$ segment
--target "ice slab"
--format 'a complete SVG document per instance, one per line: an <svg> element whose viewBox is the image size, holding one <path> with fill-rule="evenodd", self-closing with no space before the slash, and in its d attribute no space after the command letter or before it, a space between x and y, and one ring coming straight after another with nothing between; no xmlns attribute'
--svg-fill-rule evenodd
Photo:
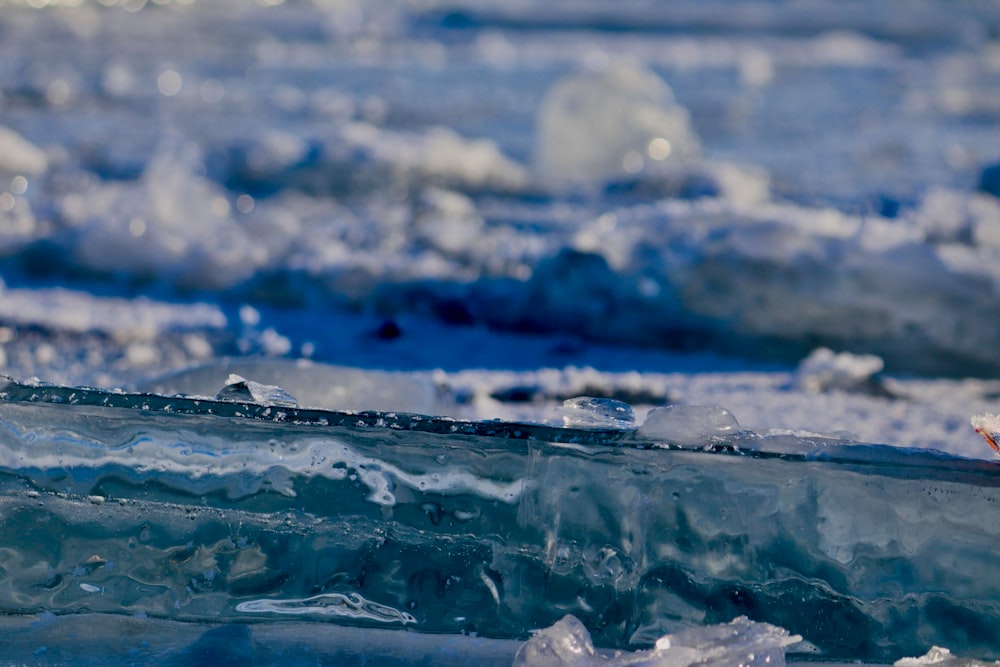
<svg viewBox="0 0 1000 667"><path fill-rule="evenodd" d="M980 659L999 651L1000 568L993 554L999 534L1000 470L995 463L844 441L738 432L694 444L680 444L634 430L556 427L500 422L469 422L394 413L357 413L7 382L0 389L0 555L5 574L0 606L8 614L93 612L143 615L189 622L274 622L276 609L294 609L302 620L381 625L382 620L328 610L365 611L403 620L416 632L470 633L517 640L572 613L603 649L647 649L665 635L742 616L801 635L825 659L886 661L925 653L931 643L948 646L958 654Z"/></svg>

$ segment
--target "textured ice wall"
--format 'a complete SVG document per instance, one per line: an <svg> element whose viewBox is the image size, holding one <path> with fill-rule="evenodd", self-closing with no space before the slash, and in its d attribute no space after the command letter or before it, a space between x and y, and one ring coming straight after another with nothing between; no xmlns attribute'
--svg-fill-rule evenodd
<svg viewBox="0 0 1000 667"><path fill-rule="evenodd" d="M422 632L471 632L513 638L572 613L585 624L599 647L648 647L665 634L742 615L800 634L830 658L883 660L924 653L929 641L972 656L995 652L1000 575L992 553L1000 528L993 505L1000 500L995 465L932 454L787 436L764 438L725 429L692 448L626 431L462 422L378 413L342 413L8 384L0 412L3 561L5 576L0 602L11 613L96 610L189 619L339 618L354 622L404 622Z"/></svg>

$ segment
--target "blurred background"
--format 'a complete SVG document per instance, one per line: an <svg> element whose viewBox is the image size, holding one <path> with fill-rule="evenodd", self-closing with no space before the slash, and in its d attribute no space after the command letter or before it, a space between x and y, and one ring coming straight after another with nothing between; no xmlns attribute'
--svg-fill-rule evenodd
<svg viewBox="0 0 1000 667"><path fill-rule="evenodd" d="M376 368L536 367L599 362L621 370L642 365L712 367L714 355L733 356L748 366L793 363L819 345L882 357L889 371L989 377L1000 369L1000 4L983 0L892 0L880 3L822 0L598 1L268 0L0 0L0 372L62 382L120 386L162 371L233 355L305 358Z"/></svg>

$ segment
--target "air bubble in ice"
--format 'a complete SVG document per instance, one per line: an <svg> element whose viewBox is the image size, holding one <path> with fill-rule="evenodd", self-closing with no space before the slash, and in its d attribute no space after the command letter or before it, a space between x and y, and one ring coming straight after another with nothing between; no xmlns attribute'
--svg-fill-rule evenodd
<svg viewBox="0 0 1000 667"><path fill-rule="evenodd" d="M635 417L632 406L626 403L612 399L588 397L575 397L565 401L558 413L562 416L563 426L575 428L606 428L627 429L634 427Z"/></svg>
<svg viewBox="0 0 1000 667"><path fill-rule="evenodd" d="M279 386L273 385L267 385L247 380L241 376L234 374L230 374L225 385L218 393L216 397L219 400L238 402L247 402L270 406L297 407L298 403L294 397Z"/></svg>
<svg viewBox="0 0 1000 667"><path fill-rule="evenodd" d="M691 446L706 444L714 439L735 435L741 430L736 419L728 410L718 406L703 406L673 405L651 411L639 429L640 434L648 438L665 441L672 444Z"/></svg>

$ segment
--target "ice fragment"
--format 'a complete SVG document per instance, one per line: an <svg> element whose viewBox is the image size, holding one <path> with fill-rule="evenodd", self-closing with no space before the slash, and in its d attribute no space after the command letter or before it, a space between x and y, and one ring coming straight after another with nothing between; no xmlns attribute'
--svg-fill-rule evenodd
<svg viewBox="0 0 1000 667"><path fill-rule="evenodd" d="M938 665L942 667L992 667L996 665L1000 665L1000 661L990 662L968 659L963 659L953 655L948 648L933 646L925 655L917 658L907 657L896 661L893 667L918 667L922 665Z"/></svg>
<svg viewBox="0 0 1000 667"><path fill-rule="evenodd" d="M687 406L675 405L652 410L639 429L640 433L648 438L666 441L672 444L691 446L707 443L714 439L734 435L741 430L736 419L728 410L718 406Z"/></svg>
<svg viewBox="0 0 1000 667"><path fill-rule="evenodd" d="M575 428L608 428L627 429L634 427L635 417L632 406L624 402L611 399L582 396L565 400L560 411L564 426Z"/></svg>
<svg viewBox="0 0 1000 667"><path fill-rule="evenodd" d="M262 405L290 407L295 407L299 404L294 397L279 386L273 385L267 385L248 380L237 374L230 374L226 380L226 384L215 397L220 400L239 402L250 402Z"/></svg>

